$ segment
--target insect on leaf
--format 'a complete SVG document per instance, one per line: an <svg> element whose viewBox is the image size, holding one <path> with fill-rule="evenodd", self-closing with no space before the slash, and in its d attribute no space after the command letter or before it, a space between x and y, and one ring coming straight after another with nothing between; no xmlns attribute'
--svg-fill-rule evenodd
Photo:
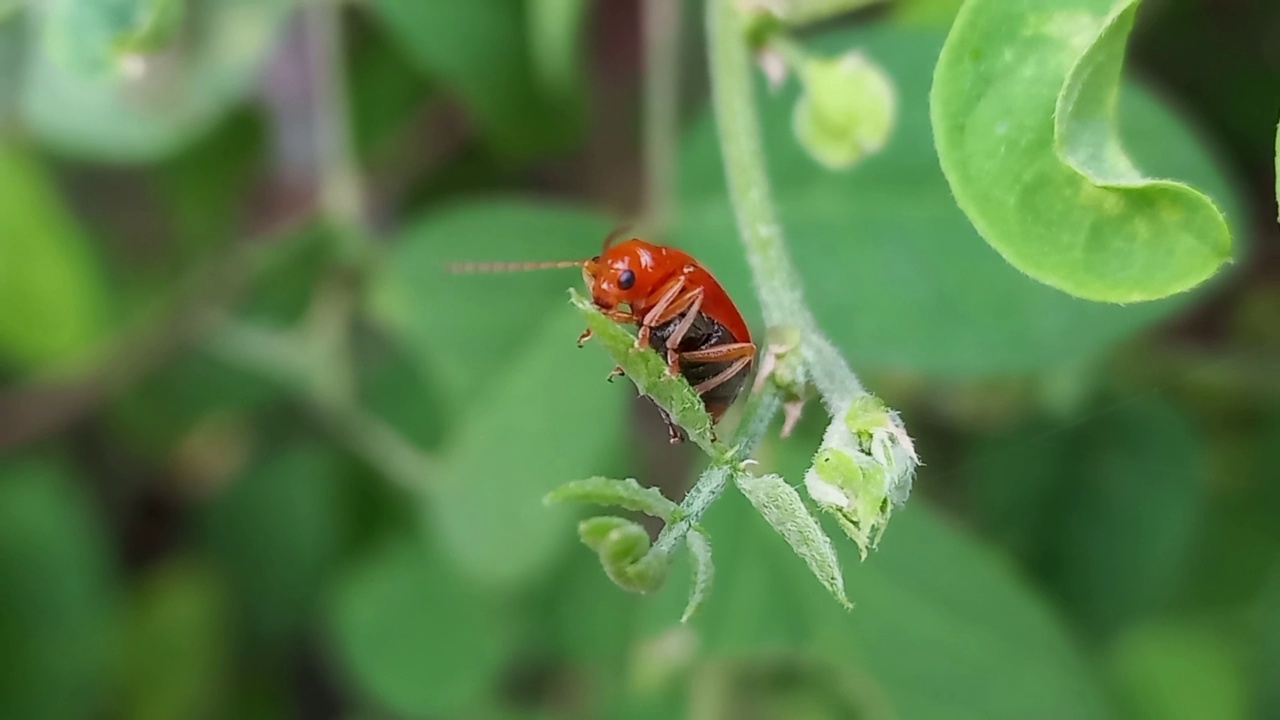
<svg viewBox="0 0 1280 720"><path fill-rule="evenodd" d="M594 337L608 352L642 394L650 398L671 416L698 446L713 456L723 455L728 451L712 439L712 420L699 396L682 376L668 376L666 363L652 350L638 350L635 346L635 337L617 323L603 315L594 305L575 290L570 290L571 301L583 314Z"/></svg>
<svg viewBox="0 0 1280 720"><path fill-rule="evenodd" d="M1125 43L1134 23L1138 0L971 0L958 15L937 65L931 97L931 114L940 162L958 203L981 234L1008 262L1034 279L1083 299L1120 303L1153 300L1186 291L1210 278L1231 256L1231 236L1225 217L1209 197L1182 182L1144 177L1122 148L1115 118Z"/></svg>

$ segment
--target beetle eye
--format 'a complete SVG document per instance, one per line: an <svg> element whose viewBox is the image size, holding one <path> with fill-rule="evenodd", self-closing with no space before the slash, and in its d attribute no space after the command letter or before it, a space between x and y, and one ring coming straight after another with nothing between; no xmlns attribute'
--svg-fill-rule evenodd
<svg viewBox="0 0 1280 720"><path fill-rule="evenodd" d="M618 287L623 290L630 290L634 284L635 280L634 272L628 269L623 271L620 275L618 281Z"/></svg>

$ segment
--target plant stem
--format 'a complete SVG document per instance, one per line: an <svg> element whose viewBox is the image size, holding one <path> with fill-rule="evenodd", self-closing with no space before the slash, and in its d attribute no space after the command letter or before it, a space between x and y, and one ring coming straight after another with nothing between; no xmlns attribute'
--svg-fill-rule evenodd
<svg viewBox="0 0 1280 720"><path fill-rule="evenodd" d="M678 148L680 91L679 77L682 0L645 0L643 7L644 67L644 151L645 173L644 223L647 230L658 236L665 235L671 224L675 207L675 171Z"/></svg>
<svg viewBox="0 0 1280 720"><path fill-rule="evenodd" d="M745 247L766 323L769 327L790 325L803 329L810 324L800 288L800 282L785 248L782 231L774 205L764 162L764 149L756 113L750 52L744 33L744 25L733 0L706 0L712 98L730 194L733 201L740 235Z"/></svg>
<svg viewBox="0 0 1280 720"><path fill-rule="evenodd" d="M367 228L362 180L351 140L350 112L345 65L345 48L342 32L340 3L329 0L320 0L305 11L315 107L314 123L316 148L319 161L321 205L328 220L340 234L344 249L356 257L362 256L367 235Z"/></svg>
<svg viewBox="0 0 1280 720"><path fill-rule="evenodd" d="M741 463L758 445L769 425L781 407L780 393L774 384L766 384L749 398L730 444L736 448L733 456L715 462L705 470L680 504L679 519L665 526L649 552L650 557L659 554L669 556L686 537L690 529L699 522L706 510L721 494L735 473L742 472Z"/></svg>
<svg viewBox="0 0 1280 720"><path fill-rule="evenodd" d="M757 116L751 54L735 0L707 0L707 18L713 103L731 199L766 323L771 327L793 327L801 331L801 351L805 367L828 407L833 413L866 391L856 376L820 330L804 302L800 281L788 254L769 184L761 132Z"/></svg>

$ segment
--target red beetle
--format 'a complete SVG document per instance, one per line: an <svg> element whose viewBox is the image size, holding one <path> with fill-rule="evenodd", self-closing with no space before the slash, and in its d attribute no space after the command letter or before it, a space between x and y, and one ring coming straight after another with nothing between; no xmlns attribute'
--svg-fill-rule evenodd
<svg viewBox="0 0 1280 720"><path fill-rule="evenodd" d="M602 253L586 261L545 263L465 264L454 269L471 272L581 266L593 303L612 320L638 325L637 348L651 347L666 359L670 374L680 373L701 397L714 422L719 420L741 392L757 351L744 318L719 282L696 259L681 250L633 238L615 244L616 234L606 239ZM663 412L673 443L684 438L680 428ZM589 329L579 337L579 346L591 335Z"/></svg>

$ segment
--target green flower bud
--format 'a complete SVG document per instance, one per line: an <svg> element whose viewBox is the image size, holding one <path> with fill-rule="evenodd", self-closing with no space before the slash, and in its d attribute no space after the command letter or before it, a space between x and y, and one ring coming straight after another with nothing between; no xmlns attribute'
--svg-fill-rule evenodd
<svg viewBox="0 0 1280 720"><path fill-rule="evenodd" d="M896 94L891 79L881 68L858 53L850 53L836 58L806 58L799 72L804 89L793 112L793 129L799 142L816 161L833 170L849 169L867 155L877 152L884 147L893 129L896 113Z"/></svg>

